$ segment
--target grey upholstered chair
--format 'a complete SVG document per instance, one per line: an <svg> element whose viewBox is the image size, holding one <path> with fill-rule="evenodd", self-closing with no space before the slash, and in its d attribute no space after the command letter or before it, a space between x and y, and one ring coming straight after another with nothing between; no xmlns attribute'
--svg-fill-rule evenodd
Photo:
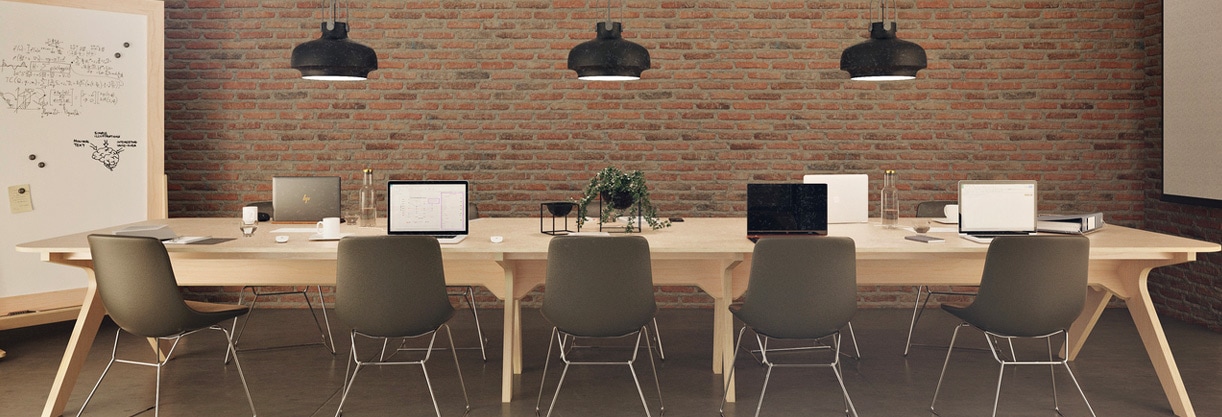
<svg viewBox="0 0 1222 417"><path fill-rule="evenodd" d="M542 314L553 325L535 413L539 413L553 345L550 340L554 339L565 365L547 411L550 417L570 365L627 365L632 373L634 382L647 416L650 412L634 368L643 336L657 388L661 412L665 411L647 327L656 314L648 240L638 236L559 236L552 239L549 245ZM625 362L601 362L575 361L570 358L570 349L576 338L619 338L636 336L630 359Z"/></svg>
<svg viewBox="0 0 1222 417"><path fill-rule="evenodd" d="M914 304L913 314L911 319L903 355L908 356L911 346L933 346L931 345L913 344L912 341L914 330L922 315L930 299L934 296L973 296L976 294L971 292L951 291L931 291L927 285L919 285ZM957 204L957 201L926 201L918 203L915 217L922 218L941 218L945 217L944 209L946 205ZM924 301L921 300L924 294Z"/></svg>
<svg viewBox="0 0 1222 417"><path fill-rule="evenodd" d="M355 236L342 238L338 245L335 305L337 317L351 327L350 337L351 345L350 357L355 367L349 376L346 370L342 397L336 415L340 415L359 371L365 366L378 365L418 365L422 368L436 414L440 417L440 410L433 392L426 365L432 353L438 330L445 328L466 404L466 412L471 409L450 329L445 323L456 313L447 296L440 246L436 239L430 236ZM429 337L428 348L423 350L421 359L410 361L393 361L394 356L363 361L357 351L356 336L374 339Z"/></svg>
<svg viewBox="0 0 1222 417"><path fill-rule="evenodd" d="M309 291L309 286L297 287L290 287L286 290L271 290L272 287L246 286L239 293L239 305L244 305L246 301L246 293L249 289L251 296L250 304L251 314L246 315L239 327L239 320L234 319L231 330L235 347L239 350L255 350L285 347L289 346L275 346L240 349L239 344L245 329L254 315L259 297L298 294L302 296L319 332L321 343L331 354L335 354L334 342L322 290L320 285L314 285L322 318L319 322L319 315L311 301ZM257 207L260 222L274 219L274 209L271 201L261 201L247 204L248 207Z"/></svg>
<svg viewBox="0 0 1222 417"><path fill-rule="evenodd" d="M844 383L840 367L840 330L846 326L855 313L857 305L856 264L855 243L850 237L814 237L781 237L759 239L753 251L748 287L742 303L730 306L732 314L746 325L739 331L732 364L736 359L746 329L750 328L756 336L763 362L768 367L755 414L759 415L769 378L774 367L830 367L840 384L847 412L857 415ZM831 337L832 359L825 363L775 363L769 359L769 350L765 348L767 339L810 340L824 339ZM724 412L727 386L720 411ZM734 369L732 365L728 378L732 380Z"/></svg>
<svg viewBox="0 0 1222 417"><path fill-rule="evenodd" d="M159 415L161 368L166 364L182 337L205 329L216 330L224 333L228 353L234 353L233 362L238 372L253 415L255 408L229 332L217 324L246 313L248 309L242 306L185 301L180 293L169 257L164 245L156 238L106 235L91 235L87 237L92 255L95 279L101 300L112 320L119 326L110 360L77 414L82 414L114 362L156 367L155 415ZM156 343L156 361L148 362L116 359L118 338L122 331L141 337L172 341L170 348L162 353L161 343Z"/></svg>
<svg viewBox="0 0 1222 417"><path fill-rule="evenodd" d="M995 417L1002 379L1007 366L1028 365L1045 365L1053 372L1053 389L1054 407L1060 415L1056 393L1055 365L1063 365L1093 416L1093 411L1066 360L1054 359L1051 338L1060 335L1067 340L1067 330L1082 311L1086 294L1089 254L1089 240L1081 236L1015 236L994 238L987 253L979 292L971 304L965 307L943 304L942 308L963 321L954 331L944 364L929 410L933 411L959 330L968 325L984 331L995 359L1001 365L993 408ZM1016 338L1043 338L1047 343L1049 359L1026 361L1002 358L991 339L1003 339L1010 340Z"/></svg>

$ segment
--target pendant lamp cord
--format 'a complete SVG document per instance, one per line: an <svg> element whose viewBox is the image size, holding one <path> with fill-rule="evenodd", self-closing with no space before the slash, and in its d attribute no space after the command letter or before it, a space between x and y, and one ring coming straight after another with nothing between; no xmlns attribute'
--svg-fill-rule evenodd
<svg viewBox="0 0 1222 417"><path fill-rule="evenodd" d="M612 26L613 23L612 18L612 0L607 0L607 11L606 26L609 30ZM621 19L624 19L624 9L626 0L621 0Z"/></svg>
<svg viewBox="0 0 1222 417"><path fill-rule="evenodd" d="M326 9L330 9L328 10L324 10L325 15L329 11L329 17L327 20L327 30L334 30L336 21L336 5L335 0L330 0L330 6Z"/></svg>
<svg viewBox="0 0 1222 417"><path fill-rule="evenodd" d="M879 21L885 23L887 18L886 13L886 4L887 0L879 0L881 12ZM897 0L892 0L893 18L890 20L894 23L898 23L898 9ZM874 0L870 0L868 21L872 22L873 8L873 4Z"/></svg>

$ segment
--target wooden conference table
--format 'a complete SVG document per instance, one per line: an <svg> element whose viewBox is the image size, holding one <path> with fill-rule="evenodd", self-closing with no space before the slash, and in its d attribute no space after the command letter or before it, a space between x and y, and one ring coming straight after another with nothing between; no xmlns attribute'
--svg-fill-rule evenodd
<svg viewBox="0 0 1222 417"><path fill-rule="evenodd" d="M1124 298L1175 415L1188 417L1195 415L1145 284L1151 268L1194 261L1197 253L1220 251L1217 244L1111 225L1089 236L1091 240L1090 287L1086 307L1072 327L1065 354L1074 359L1112 296ZM236 237L220 244L168 245L178 282L183 286L247 286L334 285L337 241L308 241L308 234L274 232L293 225L262 224L253 237L241 238L233 218L181 218L147 221L140 224L168 224L180 236ZM442 246L448 284L456 286L479 285L505 301L503 350L502 402L511 402L514 375L522 373L520 299L543 282L549 236L539 232L539 218L487 218L471 221L471 236L461 243ZM715 299L712 371L722 374L732 355L726 353L733 349L732 318L726 309L730 301L746 289L753 243L746 239L744 218L692 218L661 230L648 230L640 234L650 241L654 280L656 285L690 285L699 287ZM851 237L856 241L859 285L978 285L987 246L958 238L952 233L929 233L947 238L945 243L927 244L902 239L910 230L886 229L875 223L831 225L829 235ZM41 260L85 269L90 278L82 308L42 415L60 416L80 373L105 311L96 291L86 237L90 233L112 233L118 226L17 245L17 251L39 253ZM340 232L361 235L384 234L384 229L344 226ZM290 235L289 243L275 244L273 235ZM490 236L503 236L502 243L491 243Z"/></svg>

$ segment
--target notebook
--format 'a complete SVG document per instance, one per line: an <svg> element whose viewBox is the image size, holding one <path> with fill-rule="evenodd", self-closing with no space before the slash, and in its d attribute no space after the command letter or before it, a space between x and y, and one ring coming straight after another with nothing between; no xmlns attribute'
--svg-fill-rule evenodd
<svg viewBox="0 0 1222 417"><path fill-rule="evenodd" d="M959 182L958 188L959 220L959 235L966 239L984 243L990 242L992 237L1008 235L1028 235L1036 233L1037 219L1037 186L1035 181L1009 180L965 180Z"/></svg>
<svg viewBox="0 0 1222 417"><path fill-rule="evenodd" d="M766 236L826 235L828 220L828 184L747 184L747 237L754 241Z"/></svg>
<svg viewBox="0 0 1222 417"><path fill-rule="evenodd" d="M340 217L341 211L340 196L340 176L274 176L273 180L272 223L315 223L326 217Z"/></svg>
<svg viewBox="0 0 1222 417"><path fill-rule="evenodd" d="M866 223L869 217L868 200L868 174L808 174L803 177L803 183L812 184L828 184L827 220L828 224L847 223Z"/></svg>
<svg viewBox="0 0 1222 417"><path fill-rule="evenodd" d="M428 235L436 237L440 243L447 244L457 243L466 238L469 232L468 209L468 182L460 180L421 180L417 181L399 180L388 181L387 204L387 232L391 235Z"/></svg>

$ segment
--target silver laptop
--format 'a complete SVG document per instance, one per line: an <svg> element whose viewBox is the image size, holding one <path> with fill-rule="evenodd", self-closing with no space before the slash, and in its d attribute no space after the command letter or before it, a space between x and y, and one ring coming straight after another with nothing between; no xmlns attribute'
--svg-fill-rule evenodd
<svg viewBox="0 0 1222 417"><path fill-rule="evenodd" d="M341 211L341 205L340 176L274 176L273 181L273 210L272 223L315 223L326 217L340 217Z"/></svg>
<svg viewBox="0 0 1222 417"><path fill-rule="evenodd" d="M436 237L441 244L457 243L466 238L469 232L468 209L468 182L460 180L422 180L416 181L394 180L388 182L388 193L387 232L391 235L427 235Z"/></svg>
<svg viewBox="0 0 1222 417"><path fill-rule="evenodd" d="M1012 180L965 180L958 183L959 225L960 235L966 239L986 243L996 236L1035 234L1037 224L1037 185L1035 181Z"/></svg>
<svg viewBox="0 0 1222 417"><path fill-rule="evenodd" d="M866 223L869 217L868 198L868 174L808 174L803 177L803 183L812 184L828 184L827 220L828 224L843 223Z"/></svg>

